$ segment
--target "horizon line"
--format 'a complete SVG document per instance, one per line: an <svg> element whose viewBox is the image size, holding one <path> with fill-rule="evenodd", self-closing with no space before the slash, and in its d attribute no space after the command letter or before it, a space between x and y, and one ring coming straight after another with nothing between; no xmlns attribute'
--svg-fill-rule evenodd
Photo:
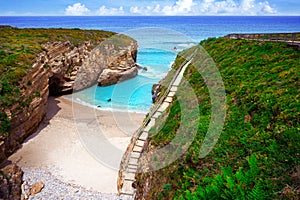
<svg viewBox="0 0 300 200"><path fill-rule="evenodd" d="M0 13L0 17L300 17L300 15L1 15Z"/></svg>

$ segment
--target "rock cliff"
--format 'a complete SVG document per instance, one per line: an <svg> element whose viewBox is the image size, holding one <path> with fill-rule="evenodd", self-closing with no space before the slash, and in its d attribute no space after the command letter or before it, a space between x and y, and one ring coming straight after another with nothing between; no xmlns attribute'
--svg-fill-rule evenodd
<svg viewBox="0 0 300 200"><path fill-rule="evenodd" d="M14 104L14 105L5 111L11 123L11 128L8 134L2 140L0 147L0 160L2 161L16 150L26 138L36 130L39 124L42 120L46 113L47 104L47 100L49 93L49 71L44 66L42 58L44 56L40 56L37 60L27 74L22 80L19 84L19 86L22 96L22 101Z"/></svg>
<svg viewBox="0 0 300 200"><path fill-rule="evenodd" d="M132 78L136 76L138 72L138 67L136 63L137 43L132 41L128 46L128 41L121 38L116 38L113 42L109 41L103 46L106 51L112 52L111 59L106 60L107 63L103 66L106 66L100 74L98 81L98 86L106 86L114 84ZM115 47L120 47L121 45L122 49Z"/></svg>
<svg viewBox="0 0 300 200"><path fill-rule="evenodd" d="M22 172L21 168L14 164L10 164L3 167L0 170L0 199L11 200L17 200L21 199L21 189L23 172Z"/></svg>
<svg viewBox="0 0 300 200"><path fill-rule="evenodd" d="M135 64L137 49L137 42L127 36L119 35L101 43L99 42L97 46L88 41L80 46L75 46L68 41L64 42L48 42L42 45L43 50L37 57L35 62L18 84L22 95L22 100L10 107L4 110L11 124L10 133L0 136L0 162L4 160L16 150L29 135L36 131L40 123L43 119L47 111L47 100L49 95L60 95L70 93L74 90L81 90L96 84L99 78L101 83L106 83L98 85L108 85L116 83L120 81L134 77L138 73ZM101 74L107 74L107 70L112 70L107 77Z"/></svg>
<svg viewBox="0 0 300 200"><path fill-rule="evenodd" d="M39 58L44 62L44 66L49 67L49 83L50 95L56 95L68 93L72 93L74 83L76 76L78 70L84 61L89 52L88 48L91 46L91 42L85 42L85 44L78 47L71 48L71 44L68 40L67 42L55 42L53 43L49 42L43 45L45 52ZM95 67L94 65L90 67Z"/></svg>

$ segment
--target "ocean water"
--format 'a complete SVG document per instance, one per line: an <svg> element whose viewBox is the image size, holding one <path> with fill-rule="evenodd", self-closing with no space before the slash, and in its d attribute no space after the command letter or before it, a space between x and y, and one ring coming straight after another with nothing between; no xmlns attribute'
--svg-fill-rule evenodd
<svg viewBox="0 0 300 200"><path fill-rule="evenodd" d="M140 65L147 67L147 71L143 70L139 70L139 75L133 79L112 86L104 87L93 86L74 95L74 100L84 104L96 107L100 109L114 109L141 112L147 112L152 105L151 92L152 85L156 83L165 76L179 51L194 45L207 38L223 36L230 33L265 33L288 32L300 32L300 17L204 17L199 17L0 17L0 24L15 26L21 28L77 28L88 29L107 30L122 33L129 35L138 41L139 45L137 61Z"/></svg>

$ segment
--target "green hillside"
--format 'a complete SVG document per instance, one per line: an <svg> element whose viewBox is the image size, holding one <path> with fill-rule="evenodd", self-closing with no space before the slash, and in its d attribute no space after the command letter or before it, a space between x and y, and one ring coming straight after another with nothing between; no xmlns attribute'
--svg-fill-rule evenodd
<svg viewBox="0 0 300 200"><path fill-rule="evenodd" d="M216 63L224 82L226 95L226 118L223 130L217 143L211 152L204 158L200 159L198 155L210 122L211 109L209 93L202 77L193 65L189 66L185 73L185 77L194 90L199 102L199 121L197 134L192 144L183 156L170 165L160 170L140 175L138 181L138 195L142 195L143 191L148 183L146 199L279 199L296 199L300 194L300 106L299 102L300 90L299 74L300 66L300 51L289 47L284 43L279 43L239 40L232 40L224 38L206 40L200 43ZM163 118L167 119L164 124L157 123L153 129L148 150L161 148L170 142L174 137L178 128L181 117L181 106L179 102L183 99L193 102L192 95L182 96L180 91L184 91L189 85L185 83L177 93L177 98ZM180 52L173 67L177 68L183 61L182 56L191 54L196 47ZM188 125L193 126L198 121L190 121ZM164 81L169 82L171 74ZM196 58L202 56L197 53Z"/></svg>

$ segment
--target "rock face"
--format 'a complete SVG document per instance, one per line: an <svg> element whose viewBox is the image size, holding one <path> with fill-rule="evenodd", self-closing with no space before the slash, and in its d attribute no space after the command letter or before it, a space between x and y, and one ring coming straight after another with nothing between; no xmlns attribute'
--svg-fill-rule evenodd
<svg viewBox="0 0 300 200"><path fill-rule="evenodd" d="M62 94L71 93L73 89L74 82L77 74L78 69L80 68L89 53L88 49L91 45L91 43L87 42L83 45L76 47L71 48L71 43L67 41L63 43L61 42L55 42L53 43L49 42L43 45L45 52L40 57L44 62L44 66L49 67L49 83L50 95L58 95Z"/></svg>
<svg viewBox="0 0 300 200"><path fill-rule="evenodd" d="M10 164L0 169L2 172L1 174L0 172L0 199L11 200L17 200L21 199L21 189L23 172L21 169L21 168L14 164Z"/></svg>
<svg viewBox="0 0 300 200"><path fill-rule="evenodd" d="M74 90L76 91L84 89L98 82L98 85L103 86L111 85L116 83L122 81L135 77L138 71L136 63L137 50L138 46L136 41L124 35L116 35L111 38L106 40L95 47L91 49L91 42L85 42L85 44L78 47L71 48L72 46L69 42L61 43L63 42L47 43L43 45L45 52L41 58L44 62L44 66L50 67L49 74L49 83L50 95L57 95L70 93Z"/></svg>
<svg viewBox="0 0 300 200"><path fill-rule="evenodd" d="M47 100L49 93L49 75L48 69L44 68L43 60L39 59L34 64L27 74L20 83L20 90L22 94L22 102L17 103L13 105L10 109L5 110L6 113L11 123L11 128L9 132L6 136L6 138L3 138L0 147L0 161L4 160L15 151L28 136L34 132L38 128L39 124L45 116L47 107Z"/></svg>
<svg viewBox="0 0 300 200"><path fill-rule="evenodd" d="M81 90L96 84L101 73L107 74L105 79L103 74L101 80L106 85L111 84L134 77L138 73L135 67L135 63L137 51L137 42L127 36L122 36L119 38L112 38L112 41L105 41L101 43L96 47L91 45L91 42L87 41L81 46L75 47L69 42L48 42L42 46L44 51L38 55L36 61L26 75L19 84L19 88L22 94L22 102L17 103L5 111L11 123L11 128L8 134L0 136L0 162L4 161L10 155L21 145L26 138L36 131L40 123L43 119L47 111L47 100L49 95L59 95L69 93L75 90ZM104 70L113 70L108 73Z"/></svg>
<svg viewBox="0 0 300 200"><path fill-rule="evenodd" d="M118 40L116 45L111 42L110 43L105 45L105 49L111 51L109 52L113 52L113 57L110 57L113 59L107 59L107 62L105 66L106 66L100 74L98 81L98 85L101 86L106 86L118 83L119 82L127 80L136 76L138 72L138 68L136 63L137 46L137 42L132 42L128 45L124 44L124 40ZM115 45L122 46L122 49L117 49Z"/></svg>

